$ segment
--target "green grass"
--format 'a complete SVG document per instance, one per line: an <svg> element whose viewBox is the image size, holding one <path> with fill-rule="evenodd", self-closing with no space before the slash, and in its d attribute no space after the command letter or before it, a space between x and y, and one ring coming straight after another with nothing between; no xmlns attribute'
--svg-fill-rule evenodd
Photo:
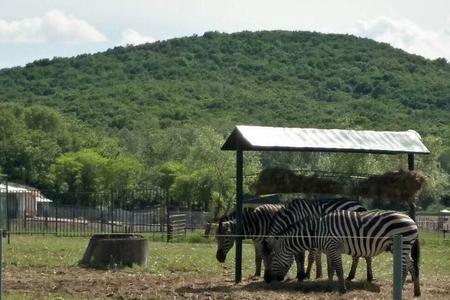
<svg viewBox="0 0 450 300"><path fill-rule="evenodd" d="M67 294L56 293L47 295L39 295L41 296L26 294L28 293L9 293L6 295L6 299L11 300L79 300L80 298L76 296Z"/></svg>
<svg viewBox="0 0 450 300"><path fill-rule="evenodd" d="M6 245L5 256L5 264L6 268L11 267L21 268L52 267L67 267L76 265L81 258L90 238L84 237L58 237L50 235L19 235L17 236L12 236L10 245ZM128 269L127 271L135 270L161 274L168 274L176 272L193 272L215 274L223 272L227 273L232 270L234 259L234 251L231 251L226 263L220 265L215 259L216 246L214 240L204 240L207 242L201 243L171 242L172 243L163 242L157 237L154 241L150 235L149 247L150 254L149 265L145 268L138 268ZM244 272L252 272L254 267L253 258L253 246L248 243L244 243L244 255L243 264Z"/></svg>
<svg viewBox="0 0 450 300"><path fill-rule="evenodd" d="M174 273L179 274L195 274L203 276L226 276L233 279L234 269L234 248L229 254L226 263L222 264L218 263L215 258L216 246L214 240L203 239L204 243L191 243L181 242L167 243L151 237L149 242L150 250L149 263L147 267L127 268L119 272L142 272L166 276ZM4 258L6 272L16 272L36 268L50 269L55 268L75 266L82 256L87 245L89 239L85 237L58 237L50 235L13 235L11 239L11 245L5 245ZM441 235L434 233L421 233L421 267L422 277L450 276L450 237L444 240ZM392 255L386 253L375 258L373 267L375 278L392 279ZM253 246L246 242L243 246L243 273L245 277L253 275L254 269L254 257ZM13 292L7 294L7 299L36 299L35 296ZM47 295L39 295L40 299L77 299L70 295L51 294ZM357 274L357 278L365 279L365 263L362 259ZM350 268L350 256L344 256L345 267L346 273ZM290 278L295 277L295 268L291 269ZM325 258L323 256L324 274L326 274L325 265Z"/></svg>
<svg viewBox="0 0 450 300"><path fill-rule="evenodd" d="M168 243L161 241L159 237L148 236L150 249L150 262L147 268L138 268L139 271L164 274L176 272L195 272L208 274L212 273L217 274L223 272L228 273L233 271L234 255L234 248L229 254L225 264L219 264L215 259L216 246L214 240L195 235L188 235L185 240L195 242L191 243L179 241ZM76 265L82 256L89 240L87 237L58 237L51 235L12 235L11 244L6 246L4 255L6 268L11 267L22 268L45 267L66 267ZM442 235L431 232L421 234L421 266L424 273L433 272L450 274L450 259L448 259L450 251L450 236L443 240ZM254 269L254 251L251 243L244 243L243 272L250 274ZM380 275L380 270L392 270L392 257L388 252L380 258L375 258L374 270ZM343 256L348 270L350 261L347 256ZM365 266L361 262L361 267Z"/></svg>

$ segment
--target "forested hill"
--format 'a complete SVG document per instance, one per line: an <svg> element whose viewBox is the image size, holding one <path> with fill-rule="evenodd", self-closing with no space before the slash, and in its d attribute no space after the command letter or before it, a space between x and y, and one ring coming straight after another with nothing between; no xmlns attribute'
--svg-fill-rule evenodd
<svg viewBox="0 0 450 300"><path fill-rule="evenodd" d="M371 40L352 36L303 32L272 31L268 32L243 32L234 34L206 33L202 36L180 38L133 47L119 47L97 54L37 61L22 68L0 70L0 101L48 105L70 114L94 126L133 129L141 122L154 120L162 127L169 127L177 123L210 124L222 131L228 131L236 123L299 126L352 128L395 129L413 128L425 134L432 133L449 136L450 104L450 65L443 59L431 61Z"/></svg>
<svg viewBox="0 0 450 300"><path fill-rule="evenodd" d="M102 191L114 188L127 188L150 184L171 190L175 202L186 202L206 210L212 202L217 207L232 203L234 188L230 178L234 176L234 156L219 150L226 136L236 124L308 127L397 130L416 129L424 138L434 155L417 163L433 175L432 189L422 195L420 204L424 209L432 203L450 204L449 187L450 151L450 65L443 59L429 60L372 40L343 35L302 32L271 31L228 34L212 32L199 36L180 38L132 47L118 47L97 54L39 60L22 67L0 70L0 173L6 173L12 181L18 181L42 188L63 191ZM380 166L401 167L398 162L374 160L359 157L347 160L347 164L321 157L275 157L268 153L247 157L247 172L256 172L270 164L303 168L305 163L320 168L353 172L372 172Z"/></svg>

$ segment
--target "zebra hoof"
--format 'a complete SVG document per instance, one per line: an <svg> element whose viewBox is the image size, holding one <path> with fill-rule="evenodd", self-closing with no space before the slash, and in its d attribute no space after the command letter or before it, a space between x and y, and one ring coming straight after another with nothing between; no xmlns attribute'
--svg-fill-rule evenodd
<svg viewBox="0 0 450 300"><path fill-rule="evenodd" d="M297 276L298 281L305 281L303 280L308 279L310 278L306 275L308 274L302 273L298 273Z"/></svg>
<svg viewBox="0 0 450 300"><path fill-rule="evenodd" d="M343 294L347 292L347 289L344 287L340 287L339 289L339 293Z"/></svg>
<svg viewBox="0 0 450 300"><path fill-rule="evenodd" d="M281 285L281 282L279 281L273 281L270 283L270 287L272 290L276 290L280 289Z"/></svg>
<svg viewBox="0 0 450 300"><path fill-rule="evenodd" d="M346 281L352 281L354 278L354 274L353 276L349 275L346 279Z"/></svg>
<svg viewBox="0 0 450 300"><path fill-rule="evenodd" d="M321 279L322 278L322 274L320 273L318 273L315 278L317 279Z"/></svg>
<svg viewBox="0 0 450 300"><path fill-rule="evenodd" d="M367 280L368 282L372 282L373 280L373 276L369 275L371 276L367 276Z"/></svg>

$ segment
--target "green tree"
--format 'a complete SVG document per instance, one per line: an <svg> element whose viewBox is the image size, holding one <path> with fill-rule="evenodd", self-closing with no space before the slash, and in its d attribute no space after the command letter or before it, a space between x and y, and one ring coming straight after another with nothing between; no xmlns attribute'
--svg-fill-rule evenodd
<svg viewBox="0 0 450 300"><path fill-rule="evenodd" d="M82 150L78 152L67 153L59 157L51 168L49 176L49 181L52 182L57 190L67 193L68 197L66 201L71 202L75 202L79 204L94 204L90 202L93 197L89 194L103 191L105 187L108 159L91 150Z"/></svg>
<svg viewBox="0 0 450 300"><path fill-rule="evenodd" d="M211 127L203 127L196 130L196 137L188 155L188 165L191 170L196 170L202 174L204 179L208 178L211 185L211 193L209 196L214 208L214 215L216 216L222 211L233 206L235 191L235 175L236 169L234 152L230 151L222 151L221 148L224 142L223 136L218 133ZM249 174L254 174L260 170L259 154L248 152L245 156L245 171ZM245 187L247 191L249 182L245 182L248 184Z"/></svg>
<svg viewBox="0 0 450 300"><path fill-rule="evenodd" d="M450 176L442 167L439 159L445 150L445 143L441 138L434 136L428 136L424 138L424 142L427 146L431 153L429 155L417 157L417 168L424 171L427 176L427 182L419 197L418 205L423 209L437 210L441 206L440 201L447 194L450 189Z"/></svg>

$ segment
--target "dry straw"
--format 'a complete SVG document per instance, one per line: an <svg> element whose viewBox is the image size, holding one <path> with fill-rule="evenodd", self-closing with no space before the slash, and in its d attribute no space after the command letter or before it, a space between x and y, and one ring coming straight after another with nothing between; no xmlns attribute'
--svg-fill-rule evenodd
<svg viewBox="0 0 450 300"><path fill-rule="evenodd" d="M357 185L351 187L350 190L341 181L330 178L324 178L316 175L306 176L296 174L291 170L280 168L270 168L262 171L259 175L252 187L253 191L258 195L280 193L302 193L339 194L343 195L346 194L359 195L363 197L410 202L415 200L418 193L421 189L426 181L426 177L424 173L420 171L404 171L390 172L380 175L374 175L359 180Z"/></svg>

